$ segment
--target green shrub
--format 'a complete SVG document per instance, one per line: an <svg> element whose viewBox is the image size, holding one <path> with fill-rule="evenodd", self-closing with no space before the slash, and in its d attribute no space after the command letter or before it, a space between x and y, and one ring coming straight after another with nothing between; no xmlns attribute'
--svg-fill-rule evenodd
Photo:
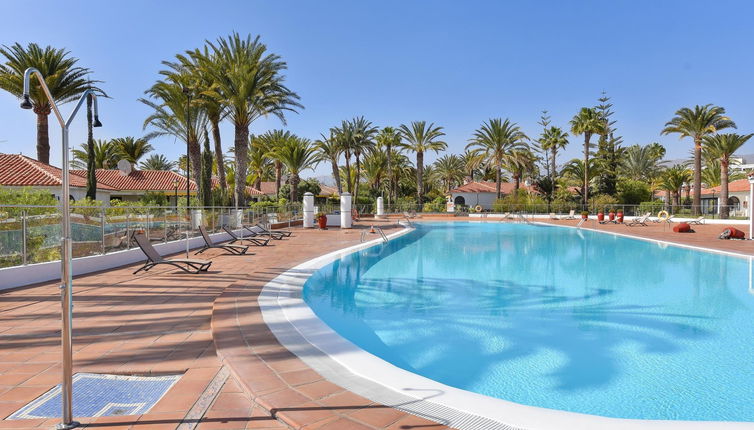
<svg viewBox="0 0 754 430"><path fill-rule="evenodd" d="M446 201L445 197L439 196L434 198L432 202L426 203L423 206L423 212L446 212Z"/></svg>
<svg viewBox="0 0 754 430"><path fill-rule="evenodd" d="M639 213L644 214L648 212L655 214L664 209L664 203L659 200L653 200L655 201L641 202L639 205Z"/></svg>
<svg viewBox="0 0 754 430"><path fill-rule="evenodd" d="M596 213L600 212L607 213L611 209L612 209L619 203L618 199L612 196L603 194L593 197L590 201L589 209Z"/></svg>
<svg viewBox="0 0 754 430"><path fill-rule="evenodd" d="M649 185L645 182L627 179L619 182L617 186L619 198L621 203L629 205L637 205L644 201L648 201L651 199L652 195Z"/></svg>
<svg viewBox="0 0 754 430"><path fill-rule="evenodd" d="M495 201L492 206L492 210L494 213L517 212L522 211L530 213L546 213L547 203L541 196L534 194L529 194L526 190L520 189L517 195L511 194L507 195L502 198Z"/></svg>

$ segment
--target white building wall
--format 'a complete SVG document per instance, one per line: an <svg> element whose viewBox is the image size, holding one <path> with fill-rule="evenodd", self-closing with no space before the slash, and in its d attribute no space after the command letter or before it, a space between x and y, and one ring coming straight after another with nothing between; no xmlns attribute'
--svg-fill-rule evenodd
<svg viewBox="0 0 754 430"><path fill-rule="evenodd" d="M482 206L482 208L486 210L490 210L493 204L496 200L496 193L492 192L474 193L456 193L451 193L453 203L455 201L456 197L460 196L464 198L466 206L474 207L478 205Z"/></svg>

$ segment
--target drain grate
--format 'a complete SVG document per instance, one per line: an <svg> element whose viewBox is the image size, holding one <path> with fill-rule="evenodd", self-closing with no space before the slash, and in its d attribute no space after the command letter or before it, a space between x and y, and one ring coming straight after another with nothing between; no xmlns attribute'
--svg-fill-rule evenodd
<svg viewBox="0 0 754 430"><path fill-rule="evenodd" d="M156 377L78 373L73 376L73 415L80 417L90 417L144 414L152 408L179 379L182 375L154 376ZM10 420L45 418L59 418L61 414L61 388L60 384L6 418Z"/></svg>

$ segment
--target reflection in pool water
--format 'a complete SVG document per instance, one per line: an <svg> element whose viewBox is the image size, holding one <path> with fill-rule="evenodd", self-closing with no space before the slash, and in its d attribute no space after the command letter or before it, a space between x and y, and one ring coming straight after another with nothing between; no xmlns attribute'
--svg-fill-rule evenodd
<svg viewBox="0 0 754 430"><path fill-rule="evenodd" d="M749 260L657 244L595 232L547 226L492 223L427 223L408 235L345 257L321 269L305 284L304 299L319 317L334 330L358 346L402 368L458 388L529 405L621 418L754 421L754 317L754 296L749 291Z"/></svg>

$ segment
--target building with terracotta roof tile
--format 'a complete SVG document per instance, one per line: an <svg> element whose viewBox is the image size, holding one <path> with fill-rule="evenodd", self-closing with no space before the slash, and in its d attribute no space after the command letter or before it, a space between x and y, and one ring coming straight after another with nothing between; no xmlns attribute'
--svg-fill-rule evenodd
<svg viewBox="0 0 754 430"><path fill-rule="evenodd" d="M495 182L477 181L471 181L450 191L449 193L454 204L474 207L478 205L489 211L497 198ZM515 183L502 182L501 185L501 192L503 196L510 194L515 190ZM533 191L531 187L521 183L519 188Z"/></svg>

